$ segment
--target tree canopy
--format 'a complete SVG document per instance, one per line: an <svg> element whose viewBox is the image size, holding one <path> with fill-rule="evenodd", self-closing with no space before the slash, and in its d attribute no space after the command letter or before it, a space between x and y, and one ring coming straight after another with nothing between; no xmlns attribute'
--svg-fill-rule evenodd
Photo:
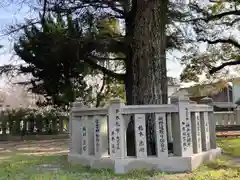
<svg viewBox="0 0 240 180"><path fill-rule="evenodd" d="M115 81L124 82L126 88L133 82L131 78L132 64L133 59L132 48L132 42L134 26L134 14L137 10L136 1L107 1L103 0L91 1L82 0L80 1L44 1L40 4L41 10L41 15L38 20L28 20L21 26L14 27L24 27L24 32L15 44L15 52L25 63L19 67L9 65L2 67L2 72L17 69L19 74L31 74L33 78L29 81L24 83L32 86L31 90L35 93L43 94L55 104L63 104L68 103L64 100L72 101L76 96L89 99L88 93L92 90L86 84L86 76L89 75L99 74L112 80L107 83ZM167 50L179 49L184 41L182 29L178 25L179 19L184 15L180 7L172 2L168 3L167 15ZM106 63L114 64L118 68L109 68ZM134 96L132 93L126 97Z"/></svg>
<svg viewBox="0 0 240 180"><path fill-rule="evenodd" d="M95 98L93 96L93 89L94 87L87 85L87 81L91 80L91 76L95 76L102 72L99 70L94 68L84 61L92 50L92 43L94 40L93 36L115 33L111 29L111 23L115 26L114 21L101 20L94 26L90 26L90 22L86 22L86 19L75 19L69 14L66 21L58 14L54 14L48 16L45 20L44 24L28 26L24 28L24 31L14 45L14 49L17 55L22 59L24 63L17 65L6 65L1 68L2 72L15 71L19 74L30 74L31 76L30 80L22 82L19 84L27 85L32 92L37 94L44 95L47 101L40 105L46 105L53 104L59 106L64 106L75 100L77 98L85 103L94 103L98 106L103 99L107 97L109 93L122 96L121 94L117 94L116 89L112 83L117 81L103 74L104 78L99 77L98 81L104 81L103 84L98 91ZM104 90L111 86L111 90ZM96 66L105 67L96 64ZM99 63L103 64L104 60ZM122 93L119 88L118 92Z"/></svg>
<svg viewBox="0 0 240 180"><path fill-rule="evenodd" d="M43 1L38 5L38 9L40 8L41 15L39 19L33 21L27 20L24 25L19 27L26 27L30 34L37 29L43 33L43 28L38 29L39 25L43 27L50 23L48 18L55 14L62 18L61 22L65 24L61 31L58 26L51 27L58 29L56 34L51 37L56 43L63 42L63 47L55 47L55 51L65 49L64 45L70 48L71 52L79 51L78 56L82 59L80 73L82 78L94 70L96 72L125 83L125 89L127 84L129 67L131 64L132 55L131 40L134 21L133 18L136 11L135 1L124 1L120 0L114 1L97 0L91 1L82 0L76 1L57 1ZM188 4L188 7L179 7L179 5L170 1L168 2L167 35L167 50L180 49L186 53L181 60L182 63L185 67L181 75L181 81L199 81L198 75L205 74L209 78L225 76L226 72L220 70L227 66L236 65L240 63L239 58L238 25L239 27L239 1L212 1L204 5L198 2ZM74 27L77 22L82 35L67 34L66 31L70 31L66 22L70 18ZM110 61L119 65L118 71L112 69L102 64ZM58 95L53 95L58 86L63 86L65 82L61 80L60 84L55 84L55 90L51 92L42 91L50 96L60 96ZM184 34L184 27L191 29L191 36ZM16 68L9 65L4 67L2 72ZM34 92L39 92L45 88L39 83L38 91L35 87ZM84 79L81 84L75 85L84 89ZM181 46L188 41L185 51ZM204 46L199 47L199 43L205 43ZM48 48L52 49L53 44L49 44ZM60 76L56 78L56 82L60 81ZM78 58L70 55L69 59ZM56 94L61 94L61 87ZM45 43L45 38L43 38L41 43ZM72 92L66 96L73 96ZM27 73L33 74L29 69ZM75 77L69 77L72 81ZM84 50L83 54L79 49ZM58 55L62 53L54 53ZM63 38L57 40L59 37ZM19 56L25 61L23 57Z"/></svg>
<svg viewBox="0 0 240 180"><path fill-rule="evenodd" d="M187 81L199 81L198 75L200 75L205 72L208 78L218 77L226 74L226 68L224 67L240 64L239 52L240 52L239 34L240 10L240 1L212 1L202 6L198 3L188 5L191 12L191 15L183 20L187 23L192 27L193 33L192 37L188 41L191 43L188 47L188 53L182 59L182 63L185 64L185 68L181 76L181 79ZM199 43L206 43L204 44L199 47Z"/></svg>
<svg viewBox="0 0 240 180"><path fill-rule="evenodd" d="M76 62L76 46L73 45L78 43L71 40L72 39L79 39L80 43L84 36L77 23L73 23L71 17L68 17L68 21L64 22L61 17L54 17L49 16L47 19L45 24L40 28L35 25L33 25L24 29L24 33L20 36L19 41L14 44L14 49L17 54L25 63L19 66L18 73L25 74L31 74L32 78L28 81L22 82L22 84L31 85L30 89L31 89L33 93L45 95L48 100L52 100L53 104L59 105L66 104L74 100L75 96L85 98L88 94L89 90L85 81L84 78L89 71L89 67L80 60Z"/></svg>

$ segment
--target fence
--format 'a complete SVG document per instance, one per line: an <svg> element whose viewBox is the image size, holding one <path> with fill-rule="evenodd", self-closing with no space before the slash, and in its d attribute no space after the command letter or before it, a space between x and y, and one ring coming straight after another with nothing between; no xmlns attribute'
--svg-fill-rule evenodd
<svg viewBox="0 0 240 180"><path fill-rule="evenodd" d="M238 107L233 111L219 112L214 112L214 116L216 121L216 127L217 131L240 131L240 108Z"/></svg>
<svg viewBox="0 0 240 180"><path fill-rule="evenodd" d="M42 113L37 113L37 111L22 110L14 110L10 111L2 111L0 115L0 139L6 139L3 137L8 136L20 136L40 134L57 134L62 133L67 131L68 117L60 116L57 115L52 112Z"/></svg>
<svg viewBox="0 0 240 180"><path fill-rule="evenodd" d="M214 159L221 153L220 149L216 147L216 142L215 121L213 117L213 107L208 105L200 104L190 104L188 99L182 98L172 99L172 104L162 105L124 105L121 100L112 100L107 108L87 108L82 106L78 103L74 103L73 107L70 114L70 134L71 136L70 151L68 155L69 162L80 163L95 168L110 168L114 169L116 173L124 173L130 170L142 168L147 169L154 169L169 172L177 172L190 171L196 168L203 162ZM146 130L147 126L146 119L150 116L154 119L154 127L156 155L149 155L147 149L147 139ZM128 125L132 118L134 122L135 152L135 157L126 155L130 147L127 144L127 138L126 133ZM172 151L169 150L168 144L173 143ZM203 103L207 100L211 103L209 99L204 99Z"/></svg>
<svg viewBox="0 0 240 180"><path fill-rule="evenodd" d="M216 125L226 126L229 125L235 125L239 124L240 126L240 122L237 122L237 118L235 118L235 112L231 111L226 111L228 112L214 112L214 115L216 119Z"/></svg>

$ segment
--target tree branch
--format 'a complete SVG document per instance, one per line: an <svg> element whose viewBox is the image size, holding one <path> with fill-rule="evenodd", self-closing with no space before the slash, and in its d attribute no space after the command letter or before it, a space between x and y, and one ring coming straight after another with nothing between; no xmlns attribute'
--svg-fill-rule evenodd
<svg viewBox="0 0 240 180"><path fill-rule="evenodd" d="M119 74L112 71L100 65L95 62L95 59L92 59L92 57L89 57L85 59L85 62L91 66L92 68L97 69L101 71L105 74L109 76L113 77L119 80L124 80L125 76L125 74Z"/></svg>
<svg viewBox="0 0 240 180"><path fill-rule="evenodd" d="M89 1L79 3L79 4L74 6L68 7L63 8L58 5L54 4L53 7L54 8L48 8L49 11L66 12L72 11L72 12L82 8L85 8L91 6L95 8L105 8L103 9L109 8L115 12L116 13L117 13L123 16L121 16L113 15L117 17L122 18L126 15L125 14L124 10L119 9L115 4L115 1L103 0L99 2L99 0L93 0L89 2Z"/></svg>
<svg viewBox="0 0 240 180"><path fill-rule="evenodd" d="M202 17L188 20L187 22L195 22L201 20L206 22L207 24L210 21L221 19L223 17L231 15L240 15L240 10L234 10L221 13L214 15L209 14L208 12L198 6L194 4L191 4L191 7L195 9L198 13L202 13L207 17Z"/></svg>
<svg viewBox="0 0 240 180"><path fill-rule="evenodd" d="M240 63L240 58L239 60L231 61L223 63L219 66L215 67L214 67L208 72L211 74L213 74L227 66L239 65Z"/></svg>
<svg viewBox="0 0 240 180"><path fill-rule="evenodd" d="M6 64L7 65L0 66L0 76L5 74L6 75L12 74L13 73L19 71L19 66L18 65Z"/></svg>
<svg viewBox="0 0 240 180"><path fill-rule="evenodd" d="M214 15L209 16L205 18L202 18L202 20L205 20L203 21L208 22L214 20L220 19L225 16L232 15L240 15L240 10L236 10L232 11L229 11Z"/></svg>
<svg viewBox="0 0 240 180"><path fill-rule="evenodd" d="M240 44L235 40L228 38L230 39L220 39L212 40L201 38L197 40L200 41L206 42L210 44L224 43L228 43L240 49Z"/></svg>
<svg viewBox="0 0 240 180"><path fill-rule="evenodd" d="M124 15L124 11L122 10L121 10L115 6L114 1L110 1L106 0L104 3L108 5L112 10L120 14Z"/></svg>
<svg viewBox="0 0 240 180"><path fill-rule="evenodd" d="M226 24L228 26L232 26L236 23L240 21L240 18L237 18L232 21L230 22L223 22L223 24Z"/></svg>
<svg viewBox="0 0 240 180"><path fill-rule="evenodd" d="M100 89L98 93L97 91L96 102L96 106L94 107L99 107L100 103L102 99L102 93L104 89L106 82L106 76L107 75L103 74L103 80L101 81L103 81Z"/></svg>
<svg viewBox="0 0 240 180"><path fill-rule="evenodd" d="M125 58L109 58L94 56L92 56L92 58L97 59L100 61L124 61L127 59Z"/></svg>
<svg viewBox="0 0 240 180"><path fill-rule="evenodd" d="M2 36L0 37L5 36L19 32L20 30L24 30L23 29L28 27L31 26L35 25L40 23L40 21L38 21L32 20L32 22L30 22L31 20L30 20L26 23L28 24L20 25L15 25L17 26L13 28L11 25L11 27L8 31L7 29L7 32L1 35Z"/></svg>
<svg viewBox="0 0 240 180"><path fill-rule="evenodd" d="M47 0L43 0L43 13L42 17L41 22L44 27L45 24L45 17L47 5Z"/></svg>

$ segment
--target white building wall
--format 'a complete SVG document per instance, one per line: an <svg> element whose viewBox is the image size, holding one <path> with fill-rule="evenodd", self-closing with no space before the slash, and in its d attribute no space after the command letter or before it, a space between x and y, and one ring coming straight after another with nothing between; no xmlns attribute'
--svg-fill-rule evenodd
<svg viewBox="0 0 240 180"><path fill-rule="evenodd" d="M233 96L233 103L235 103L239 98L240 100L240 84L233 84L232 90Z"/></svg>

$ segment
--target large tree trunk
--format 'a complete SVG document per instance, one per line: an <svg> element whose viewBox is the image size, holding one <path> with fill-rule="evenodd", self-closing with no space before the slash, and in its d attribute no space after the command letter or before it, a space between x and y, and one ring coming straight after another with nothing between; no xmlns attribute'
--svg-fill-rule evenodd
<svg viewBox="0 0 240 180"><path fill-rule="evenodd" d="M132 30L131 53L132 57L127 66L127 76L126 85L127 99L131 100L131 104L166 104L168 100L167 88L166 55L166 46L165 29L167 14L167 0L136 0L132 10L134 11L133 21ZM133 128L133 121L130 122L128 129L128 145L132 147L127 148L132 151L128 154L132 156L134 152L133 143L131 143L135 140L129 137L133 137L130 132ZM147 131L148 135L153 135L153 116L149 114L147 125L148 126ZM154 153L153 146L150 144L153 143L153 136L148 136L148 145L149 145L148 149L150 153ZM130 71L128 68L131 67ZM128 97L130 95L133 97Z"/></svg>
<svg viewBox="0 0 240 180"><path fill-rule="evenodd" d="M136 8L136 12L134 22L134 28L132 45L133 59L133 91L134 97L133 104L161 104L166 103L167 92L166 87L167 87L166 66L166 56L165 52L166 46L165 30L167 5L167 0L137 0Z"/></svg>

